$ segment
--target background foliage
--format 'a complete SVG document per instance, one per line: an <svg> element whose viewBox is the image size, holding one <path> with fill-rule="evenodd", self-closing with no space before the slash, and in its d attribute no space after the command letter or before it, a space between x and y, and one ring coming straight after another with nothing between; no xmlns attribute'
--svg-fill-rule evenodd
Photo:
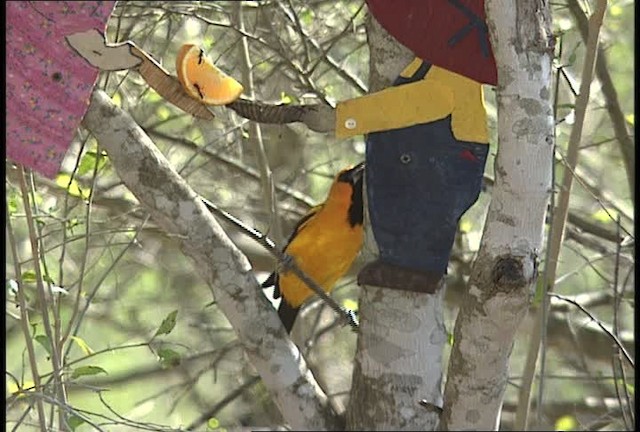
<svg viewBox="0 0 640 432"><path fill-rule="evenodd" d="M27 360L24 326L28 329L44 384L51 380L51 348L42 312L48 310L54 328L64 332L71 325L71 336L64 348L68 398L65 410L79 431L93 429L82 419L105 425L104 430L171 430L197 426L197 430L212 430L246 425L274 427L280 423L279 413L246 360L230 326L174 240L161 232L122 184L96 141L81 130L56 182L30 175L26 183L41 253L38 259L48 293L45 305L38 298L24 198L17 169L8 163L6 181L8 214L6 332L7 429L29 430L37 426L32 394L33 372ZM268 0L260 2L119 2L108 26L108 41L132 40L174 72L175 56L182 43L193 42L205 49L221 68L235 77L260 101L288 103L333 103L366 93L368 54L364 24L366 9L363 1L302 0ZM288 235L296 220L324 197L334 172L365 157L363 137L340 141L313 133L300 126L261 125L259 132L229 110L216 108L214 122L196 120L161 99L135 72L103 73L98 85L135 118L174 166L197 192L263 232ZM628 173L600 84L595 80L588 115L555 292L575 300L616 335L630 352L634 352L633 198L629 190ZM534 405L535 420L546 428L585 430L629 428L634 410L634 370L625 366L623 377L611 341L592 318L569 303L554 298L545 345L545 375L541 410ZM346 402L356 335L335 323L334 316L317 301L310 303L295 334L319 378L339 407ZM556 180L563 176L563 154L569 135L584 46L569 4L588 9L590 3L564 0L553 3L554 25L563 49L558 59ZM601 43L628 128L634 127L633 0L610 1ZM447 329L452 329L458 302L479 243L493 173L492 158L486 167L487 187L477 204L463 217L450 268L446 300ZM510 382L503 412L502 429L510 429L532 321L528 316L513 351ZM271 256L228 224L227 232L250 259L260 280L274 268ZM279 217L275 222L265 204L259 139L274 175ZM346 307L357 308L356 265L334 293ZM19 320L18 287L22 289L28 305L29 325ZM494 91L486 88L489 123L495 137ZM14 244L18 253L19 270L11 252ZM495 154L495 138L491 141L491 159ZM47 399L47 414L56 405Z"/></svg>

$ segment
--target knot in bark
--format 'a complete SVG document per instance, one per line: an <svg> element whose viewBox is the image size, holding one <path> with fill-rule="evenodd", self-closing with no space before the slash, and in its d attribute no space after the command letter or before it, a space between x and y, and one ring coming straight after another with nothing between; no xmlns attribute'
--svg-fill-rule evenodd
<svg viewBox="0 0 640 432"><path fill-rule="evenodd" d="M517 258L512 256L502 256L497 259L492 271L492 280L495 286L499 291L510 292L528 284L524 273L524 266L521 258Z"/></svg>

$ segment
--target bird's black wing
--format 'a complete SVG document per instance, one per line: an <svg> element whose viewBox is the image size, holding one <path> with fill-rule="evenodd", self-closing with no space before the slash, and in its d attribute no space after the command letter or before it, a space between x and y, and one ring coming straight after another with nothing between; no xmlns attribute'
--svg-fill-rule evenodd
<svg viewBox="0 0 640 432"><path fill-rule="evenodd" d="M311 219L322 207L322 203L310 209L297 223L287 241L284 251L286 252L287 247L292 241L298 233L304 229L305 223ZM278 284L278 275L276 270L260 285L264 288L267 288L273 286L275 287L274 298L280 298L281 294Z"/></svg>

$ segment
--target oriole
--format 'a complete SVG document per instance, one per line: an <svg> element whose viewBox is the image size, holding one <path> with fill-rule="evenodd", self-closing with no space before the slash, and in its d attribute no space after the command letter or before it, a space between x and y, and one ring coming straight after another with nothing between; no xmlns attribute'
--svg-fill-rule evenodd
<svg viewBox="0 0 640 432"><path fill-rule="evenodd" d="M363 238L363 199L362 195L364 162L353 167L345 169L336 175L326 200L321 204L312 208L296 225L285 246L284 253L292 257L298 267L328 293L335 284L348 270L361 249ZM276 270L263 282L262 287L275 286L274 298L283 297L277 312L287 332L290 332L302 304L313 295L313 291L293 273Z"/></svg>

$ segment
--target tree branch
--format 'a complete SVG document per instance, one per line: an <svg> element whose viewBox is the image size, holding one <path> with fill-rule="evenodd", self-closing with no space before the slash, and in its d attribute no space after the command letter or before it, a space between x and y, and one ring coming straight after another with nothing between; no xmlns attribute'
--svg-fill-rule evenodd
<svg viewBox="0 0 640 432"><path fill-rule="evenodd" d="M111 162L124 183L147 209L158 224L181 241L184 253L193 259L196 267L210 287L218 305L231 323L246 351L249 359L259 373L281 410L284 418L295 429L333 429L337 427L337 419L298 350L288 338L272 306L263 294L247 259L230 240L196 194L178 174L129 115L112 104L108 96L103 91L95 91L83 124L98 140L101 146L108 151Z"/></svg>

